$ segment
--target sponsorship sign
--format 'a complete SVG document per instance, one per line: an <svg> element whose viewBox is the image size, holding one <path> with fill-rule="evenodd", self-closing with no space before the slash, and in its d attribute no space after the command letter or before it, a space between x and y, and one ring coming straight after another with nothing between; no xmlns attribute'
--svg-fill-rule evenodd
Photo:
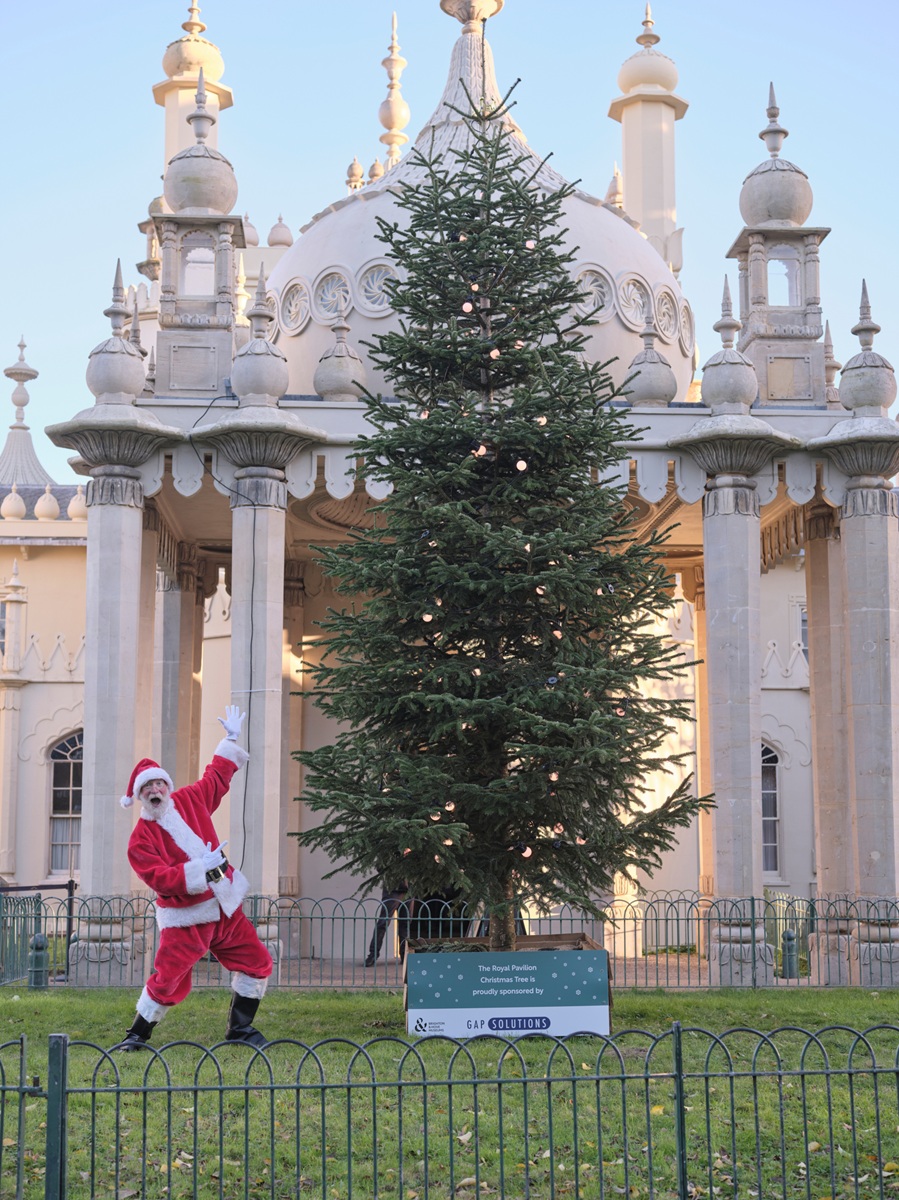
<svg viewBox="0 0 899 1200"><path fill-rule="evenodd" d="M537 1033L558 1037L579 1033L610 1034L610 999L608 957L606 950L572 950L496 952L479 950L475 952L413 953L406 956L406 989L407 1033L418 1036L470 1037L483 1035L513 1038Z"/></svg>

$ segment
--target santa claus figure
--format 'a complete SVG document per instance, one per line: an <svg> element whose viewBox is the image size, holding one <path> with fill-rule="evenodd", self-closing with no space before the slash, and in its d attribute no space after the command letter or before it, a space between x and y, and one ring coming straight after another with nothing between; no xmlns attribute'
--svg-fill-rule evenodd
<svg viewBox="0 0 899 1200"><path fill-rule="evenodd" d="M129 840L128 859L136 874L156 893L156 915L160 933L154 968L136 1005L137 1017L117 1049L129 1051L146 1047L153 1029L166 1012L190 993L193 966L209 952L232 974L232 999L225 1039L261 1047L268 1043L252 1023L272 970L272 960L240 906L249 886L244 874L227 862L211 820L235 773L250 757L237 743L245 715L232 705L220 721L226 733L199 782L176 790L169 774L149 758L140 761L132 773L122 807L141 801L140 817Z"/></svg>

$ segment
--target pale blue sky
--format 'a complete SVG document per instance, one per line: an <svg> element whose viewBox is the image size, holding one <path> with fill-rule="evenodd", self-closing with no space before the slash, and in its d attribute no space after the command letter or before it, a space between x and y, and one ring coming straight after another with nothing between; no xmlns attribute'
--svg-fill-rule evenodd
<svg viewBox="0 0 899 1200"><path fill-rule="evenodd" d="M719 345L713 332L725 269L736 284L735 265L723 257L742 226L737 203L743 178L768 153L756 134L764 126L769 79L774 81L788 138L782 154L808 173L816 200L809 223L834 228L822 248L822 299L841 362L858 349L852 336L862 275L867 277L875 318L884 328L875 345L888 359L899 360L899 302L894 198L899 180L897 39L899 10L896 0L755 0L751 6L708 0L656 0L652 8L663 51L676 61L689 111L677 127L678 220L686 229L682 285L694 308L703 360ZM71 480L65 457L40 435L38 427L74 414L92 401L83 379L89 350L107 334L106 307L116 258L121 255L127 281L138 281L133 265L143 257L143 239L135 228L161 186L164 112L152 102L151 87L162 78L161 55L187 15L187 0L45 1L36 6L5 0L0 5L0 95L5 183L0 201L0 367L14 362L19 334L25 333L28 361L40 371L27 415L43 462L59 481ZM381 63L389 43L391 11L397 9L401 49L409 64L402 79L414 134L437 104L459 24L441 11L437 0L210 0L202 8L208 36L221 48L236 104L222 116L218 145L234 164L240 188L238 203L264 236L281 211L293 231L341 194L347 165L355 153L366 167L380 151L377 109L387 90ZM620 126L606 117L621 62L637 49L644 0L509 0L488 26L501 87L521 76L516 116L536 151L553 154L557 170L603 196L620 150ZM13 388L0 376L0 403Z"/></svg>

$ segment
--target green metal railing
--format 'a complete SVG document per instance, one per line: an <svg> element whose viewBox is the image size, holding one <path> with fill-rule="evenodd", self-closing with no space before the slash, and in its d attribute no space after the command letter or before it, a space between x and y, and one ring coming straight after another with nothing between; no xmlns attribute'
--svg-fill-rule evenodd
<svg viewBox="0 0 899 1200"><path fill-rule="evenodd" d="M899 902L840 897L809 900L772 892L761 898L710 901L693 893L669 893L609 900L604 921L564 905L544 914L524 909L521 923L524 933L588 933L610 952L614 986L665 988L834 986L899 987ZM274 959L272 986L290 988L394 988L402 984L401 948L405 937L456 937L477 934L483 925L479 911L441 901L411 902L388 915L376 899L357 900L255 897L248 898L244 907ZM32 985L91 987L141 987L152 967L158 941L154 904L147 898L23 895L0 893L0 985L31 980ZM226 974L213 958L198 964L193 977L195 987L219 987L229 983ZM365 966L379 920L386 925L384 944L373 966ZM36 934L45 940L46 966L38 970L29 951Z"/></svg>
<svg viewBox="0 0 899 1200"><path fill-rule="evenodd" d="M0 1195L18 1200L78 1200L89 1197L319 1197L323 1200L439 1200L454 1197L613 1199L619 1195L683 1200L717 1196L771 1200L833 1196L886 1200L899 1182L899 1027L883 1025L859 1033L848 1028L756 1030L739 1028L720 1035L676 1023L658 1036L635 1028L610 1037L430 1040L412 1043L390 1036L360 1044L335 1037L310 1045L286 1039L257 1052L246 1046L174 1043L140 1055L112 1055L94 1044L53 1035L43 1069L46 1087L31 1077L25 1038L0 1046Z"/></svg>

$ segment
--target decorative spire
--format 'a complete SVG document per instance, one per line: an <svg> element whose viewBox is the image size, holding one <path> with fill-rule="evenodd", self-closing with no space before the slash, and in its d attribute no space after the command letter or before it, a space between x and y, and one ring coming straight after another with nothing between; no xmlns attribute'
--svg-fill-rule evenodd
<svg viewBox="0 0 899 1200"><path fill-rule="evenodd" d="M239 253L236 277L235 302L235 325L246 327L250 325L246 314L247 304L250 298L249 293L246 289L246 277L243 252Z"/></svg>
<svg viewBox="0 0 899 1200"><path fill-rule="evenodd" d="M182 28L190 35L199 35L206 31L207 26L199 19L200 13L200 7L195 2L189 6L189 19L182 24Z"/></svg>
<svg viewBox="0 0 899 1200"><path fill-rule="evenodd" d="M364 184L364 169L355 155L352 162L348 167L346 183L348 191L350 193L363 189Z"/></svg>
<svg viewBox="0 0 899 1200"><path fill-rule="evenodd" d="M250 323L253 338L265 340L269 324L274 317L268 302L264 264L260 264L258 282L253 305L247 310L246 315Z"/></svg>
<svg viewBox="0 0 899 1200"><path fill-rule="evenodd" d="M608 187L604 202L614 207L621 209L623 208L623 180L617 162L614 165L613 175Z"/></svg>
<svg viewBox="0 0 899 1200"><path fill-rule="evenodd" d="M346 339L350 329L343 311L332 327L336 341L321 356L313 378L313 386L317 394L331 402L353 402L359 400L366 382L366 372L360 357Z"/></svg>
<svg viewBox="0 0 899 1200"><path fill-rule="evenodd" d="M385 171L384 165L377 156L369 169L369 183L375 183L384 175Z"/></svg>
<svg viewBox="0 0 899 1200"><path fill-rule="evenodd" d="M839 390L836 384L836 376L843 365L835 359L833 343L829 324L829 320L825 323L824 346L824 365L826 386L825 395L826 404L828 408L842 407L839 394Z"/></svg>
<svg viewBox="0 0 899 1200"><path fill-rule="evenodd" d="M859 322L852 328L851 333L858 336L863 352L871 350L873 346L874 336L881 331L881 327L872 320L870 303L867 290L866 282L863 278L859 314Z"/></svg>
<svg viewBox="0 0 899 1200"><path fill-rule="evenodd" d="M197 140L197 144L203 145L212 127L216 122L216 118L206 110L207 95L205 85L204 71L202 66L199 71L196 95L196 109L186 118Z"/></svg>
<svg viewBox="0 0 899 1200"><path fill-rule="evenodd" d="M649 48L660 42L660 36L652 32L654 21L652 17L650 3L646 3L645 16L642 23L644 32L636 37L636 42L645 48Z"/></svg>
<svg viewBox="0 0 899 1200"><path fill-rule="evenodd" d="M742 327L742 323L733 316L732 300L728 279L725 275L722 300L721 319L713 325L713 330L721 334L723 347L725 351L733 349L736 335Z"/></svg>
<svg viewBox="0 0 899 1200"><path fill-rule="evenodd" d="M411 115L409 107L402 95L400 77L408 62L399 54L400 48L397 38L397 17L394 11L392 19L392 36L388 55L381 62L388 75L388 95L379 108L379 119L386 131L379 140L388 147L387 158L387 170L396 165L401 156L400 147L407 143L409 138L403 131L409 122Z"/></svg>
<svg viewBox="0 0 899 1200"><path fill-rule="evenodd" d="M141 341L140 324L137 301L135 297L134 306L129 335L129 340L135 347L140 354L142 358L146 358L148 351L142 346Z"/></svg>
<svg viewBox="0 0 899 1200"><path fill-rule="evenodd" d="M630 403L642 406L667 406L677 395L677 381L669 362L655 347L656 331L653 322L652 300L647 295L644 307L645 324L641 334L644 348L631 362L628 372L636 372L636 377L628 384Z"/></svg>
<svg viewBox="0 0 899 1200"><path fill-rule="evenodd" d="M109 306L103 310L104 315L110 319L113 336L124 338L124 327L126 318L130 315L129 310L125 303L125 297L121 265L121 260L118 258L112 293L112 300Z"/></svg>
<svg viewBox="0 0 899 1200"><path fill-rule="evenodd" d="M788 130L781 126L777 120L780 111L776 101L773 82L769 86L769 100L766 114L770 120L767 127L759 133L759 138L765 142L772 159L777 159L785 139L788 135Z"/></svg>
<svg viewBox="0 0 899 1200"><path fill-rule="evenodd" d="M24 423L24 409L29 402L30 398L25 384L38 377L39 372L27 364L24 357L24 352L26 345L23 334L18 344L19 354L17 362L3 371L4 375L14 381L16 385L11 398L15 408L15 425L27 429Z"/></svg>
<svg viewBox="0 0 899 1200"><path fill-rule="evenodd" d="M142 395L146 397L151 397L155 395L156 372L155 347L150 347L146 373L145 386Z"/></svg>

